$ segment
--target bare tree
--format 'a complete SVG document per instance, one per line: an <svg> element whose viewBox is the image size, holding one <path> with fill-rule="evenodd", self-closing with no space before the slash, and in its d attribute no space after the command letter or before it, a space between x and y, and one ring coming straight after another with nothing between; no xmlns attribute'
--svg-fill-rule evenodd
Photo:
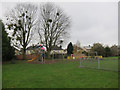
<svg viewBox="0 0 120 90"><path fill-rule="evenodd" d="M76 46L76 50L78 53L81 46L80 45L80 41L78 39L75 46Z"/></svg>
<svg viewBox="0 0 120 90"><path fill-rule="evenodd" d="M40 28L38 32L40 37L41 43L44 43L42 44L46 47L48 56L49 57L51 49L56 45L58 45L64 42L62 41L60 41L68 35L68 29L70 26L70 18L67 16L65 14L59 7L55 6L55 4L51 3L46 3L40 6L40 17L39 15L40 19L39 18L40 22Z"/></svg>
<svg viewBox="0 0 120 90"><path fill-rule="evenodd" d="M80 41L78 40L77 39L76 46L78 47L82 47L80 45Z"/></svg>
<svg viewBox="0 0 120 90"><path fill-rule="evenodd" d="M22 4L17 4L16 7L11 10L6 17L7 17L7 24L6 24L8 29L12 31L12 36L11 34L12 41L11 39L11 44L18 49L22 49L24 57L23 59L25 59L26 49L28 45L32 39L32 37L34 33L33 31L37 30L36 29L37 19L36 20L37 16L36 18L37 12L37 8L36 6L31 4L21 3Z"/></svg>

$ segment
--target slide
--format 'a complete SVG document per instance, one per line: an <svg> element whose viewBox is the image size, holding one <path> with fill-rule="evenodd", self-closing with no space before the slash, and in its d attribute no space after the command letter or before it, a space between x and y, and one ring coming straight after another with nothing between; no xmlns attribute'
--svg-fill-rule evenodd
<svg viewBox="0 0 120 90"><path fill-rule="evenodd" d="M32 58L32 60L28 60L28 62L31 62L37 59L40 55L35 56L37 57Z"/></svg>

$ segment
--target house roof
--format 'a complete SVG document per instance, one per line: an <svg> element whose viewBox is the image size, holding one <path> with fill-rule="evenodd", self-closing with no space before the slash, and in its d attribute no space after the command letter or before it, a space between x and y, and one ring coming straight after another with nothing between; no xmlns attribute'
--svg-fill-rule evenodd
<svg viewBox="0 0 120 90"><path fill-rule="evenodd" d="M26 49L28 50L32 50L33 48L33 46L31 46Z"/></svg>
<svg viewBox="0 0 120 90"><path fill-rule="evenodd" d="M41 47L39 46L35 45L37 46L31 46L27 48L27 50L31 50L36 49Z"/></svg>
<svg viewBox="0 0 120 90"><path fill-rule="evenodd" d="M55 46L54 46L52 50L63 50L61 47Z"/></svg>
<svg viewBox="0 0 120 90"><path fill-rule="evenodd" d="M91 49L91 46L84 46L85 49Z"/></svg>

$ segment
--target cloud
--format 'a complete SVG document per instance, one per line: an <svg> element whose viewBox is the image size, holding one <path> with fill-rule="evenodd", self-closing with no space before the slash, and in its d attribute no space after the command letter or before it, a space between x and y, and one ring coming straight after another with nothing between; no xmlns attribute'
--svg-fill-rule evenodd
<svg viewBox="0 0 120 90"><path fill-rule="evenodd" d="M77 40L81 41L82 46L83 45L87 45L92 44L96 42L98 42L109 45L117 44L118 40L118 14L117 3L106 2L102 3L103 2L98 3L92 2L88 2L90 3L65 3L59 4L64 7L64 11L66 11L69 16L71 16L72 21L71 34L71 40L74 43L76 43Z"/></svg>
<svg viewBox="0 0 120 90"><path fill-rule="evenodd" d="M70 35L71 33L71 38L68 39L68 41L65 45L64 43L64 47L67 47L67 43L68 43L71 41L71 42L76 43L77 39L78 40L80 41L82 45L87 45L91 44L91 45L96 42L100 42L104 44L111 45L119 43L118 42L118 3L116 2L56 2L55 4L62 8L66 14L66 15L70 16L72 22L71 23L72 25L70 31L71 29ZM15 7L16 3L4 3L3 7L1 8L3 11L4 14L9 8ZM1 17L1 13L0 15ZM2 16L4 16L3 14Z"/></svg>

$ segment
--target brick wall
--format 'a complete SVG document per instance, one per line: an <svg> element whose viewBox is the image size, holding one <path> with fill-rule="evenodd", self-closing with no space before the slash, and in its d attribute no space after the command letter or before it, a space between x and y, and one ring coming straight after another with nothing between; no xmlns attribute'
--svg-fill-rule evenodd
<svg viewBox="0 0 120 90"><path fill-rule="evenodd" d="M37 56L36 54L32 54L30 55L26 55L26 59L28 60L33 58ZM16 59L19 60L23 60L23 55L16 55Z"/></svg>

